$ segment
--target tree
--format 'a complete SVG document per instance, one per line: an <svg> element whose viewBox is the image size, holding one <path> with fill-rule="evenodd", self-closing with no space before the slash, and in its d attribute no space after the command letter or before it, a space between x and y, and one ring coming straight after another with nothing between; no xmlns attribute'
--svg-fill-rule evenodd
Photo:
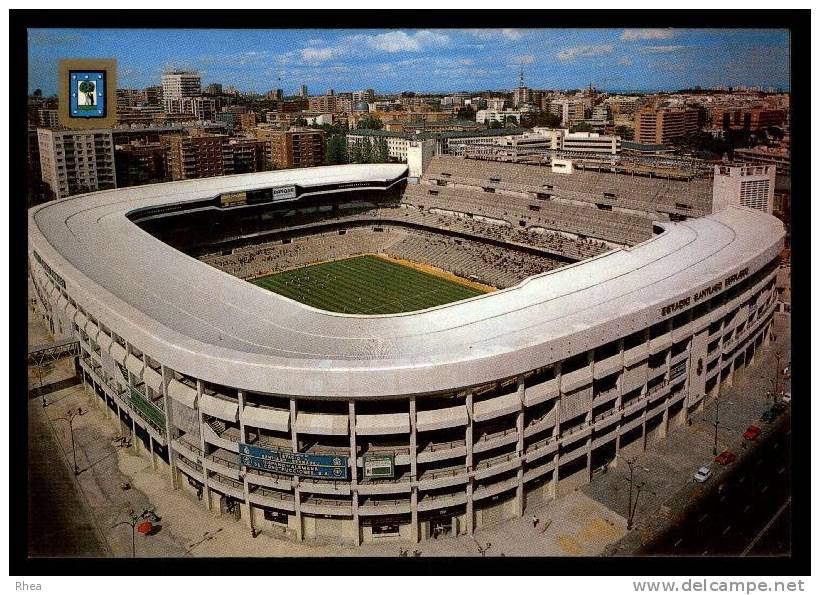
<svg viewBox="0 0 820 595"><path fill-rule="evenodd" d="M79 86L79 92L86 94L86 105L95 105L96 103L95 98L96 84L90 81L82 81Z"/></svg>
<svg viewBox="0 0 820 595"><path fill-rule="evenodd" d="M634 134L633 130L628 127L623 125L615 126L615 134L621 138L625 140L632 140Z"/></svg>
<svg viewBox="0 0 820 595"><path fill-rule="evenodd" d="M473 121L475 120L476 112L471 106L467 106L460 108L457 112L456 118L459 120L468 120Z"/></svg>
<svg viewBox="0 0 820 595"><path fill-rule="evenodd" d="M333 135L328 138L326 153L326 161L328 165L344 164L348 162L346 137L343 135Z"/></svg>
<svg viewBox="0 0 820 595"><path fill-rule="evenodd" d="M571 128L571 132L592 132L593 128L592 125L586 122L582 122L577 124Z"/></svg>
<svg viewBox="0 0 820 595"><path fill-rule="evenodd" d="M361 163L373 163L373 146L372 142L370 138L366 138L362 144L361 151Z"/></svg>
<svg viewBox="0 0 820 595"><path fill-rule="evenodd" d="M358 128L361 129L380 130L383 128L383 124L381 120L372 116L368 116L359 121Z"/></svg>
<svg viewBox="0 0 820 595"><path fill-rule="evenodd" d="M375 161L378 163L387 163L389 159L389 150L386 138L382 137L378 139L376 148L375 157Z"/></svg>
<svg viewBox="0 0 820 595"><path fill-rule="evenodd" d="M294 119L292 125L298 127L302 127L307 126L307 121L305 118L300 116Z"/></svg>
<svg viewBox="0 0 820 595"><path fill-rule="evenodd" d="M350 162L355 163L363 163L362 158L362 148L363 144L362 141L356 141L353 145L350 151Z"/></svg>

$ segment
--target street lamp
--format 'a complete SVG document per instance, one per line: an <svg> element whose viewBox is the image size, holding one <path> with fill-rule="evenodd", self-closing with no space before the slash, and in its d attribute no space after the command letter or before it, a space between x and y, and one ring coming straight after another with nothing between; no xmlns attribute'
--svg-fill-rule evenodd
<svg viewBox="0 0 820 595"><path fill-rule="evenodd" d="M132 509L127 512L129 519L117 523L111 527L112 529L122 525L129 525L132 529L132 558L135 558L135 537L136 527L139 522L150 517L156 519L156 516L152 510L144 509L142 513L136 514Z"/></svg>
<svg viewBox="0 0 820 595"><path fill-rule="evenodd" d="M629 468L629 496L627 522L627 531L631 530L633 522L635 510L637 506L637 495L635 499L635 506L633 510L633 481L634 465L636 461L636 458L629 459L624 457L624 459ZM643 485L642 483L638 488L638 495Z"/></svg>
<svg viewBox="0 0 820 595"><path fill-rule="evenodd" d="M75 443L73 431L73 422L74 418L85 413L80 407L75 411L71 409L66 411L66 416L62 417L52 418L55 420L59 420L68 422L70 430L71 441L73 460L74 472L75 476L79 474L79 468L77 464L76 455Z"/></svg>

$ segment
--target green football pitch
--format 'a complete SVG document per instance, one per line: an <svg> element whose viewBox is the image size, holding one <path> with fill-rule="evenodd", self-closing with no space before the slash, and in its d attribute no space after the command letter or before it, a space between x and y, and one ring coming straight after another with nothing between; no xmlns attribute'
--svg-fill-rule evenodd
<svg viewBox="0 0 820 595"><path fill-rule="evenodd" d="M250 280L256 285L314 307L334 312L358 314L385 314L414 311L452 302L479 295L485 292L407 266L371 255L364 255L302 267Z"/></svg>

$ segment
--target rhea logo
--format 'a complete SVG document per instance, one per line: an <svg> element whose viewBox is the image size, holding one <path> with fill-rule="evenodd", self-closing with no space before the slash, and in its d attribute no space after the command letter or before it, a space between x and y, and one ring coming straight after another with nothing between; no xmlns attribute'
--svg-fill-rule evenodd
<svg viewBox="0 0 820 595"><path fill-rule="evenodd" d="M15 591L21 591L42 590L42 585L39 583L27 583L23 581L16 581L15 584Z"/></svg>

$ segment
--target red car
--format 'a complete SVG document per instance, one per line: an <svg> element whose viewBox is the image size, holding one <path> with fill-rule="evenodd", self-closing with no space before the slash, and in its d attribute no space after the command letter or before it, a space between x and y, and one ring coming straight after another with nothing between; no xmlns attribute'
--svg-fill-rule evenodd
<svg viewBox="0 0 820 595"><path fill-rule="evenodd" d="M759 427L752 425L747 428L742 437L746 440L756 440L759 435L761 431Z"/></svg>
<svg viewBox="0 0 820 595"><path fill-rule="evenodd" d="M732 451L726 450L721 453L714 459L718 464L722 465L726 465L736 460L736 456Z"/></svg>

